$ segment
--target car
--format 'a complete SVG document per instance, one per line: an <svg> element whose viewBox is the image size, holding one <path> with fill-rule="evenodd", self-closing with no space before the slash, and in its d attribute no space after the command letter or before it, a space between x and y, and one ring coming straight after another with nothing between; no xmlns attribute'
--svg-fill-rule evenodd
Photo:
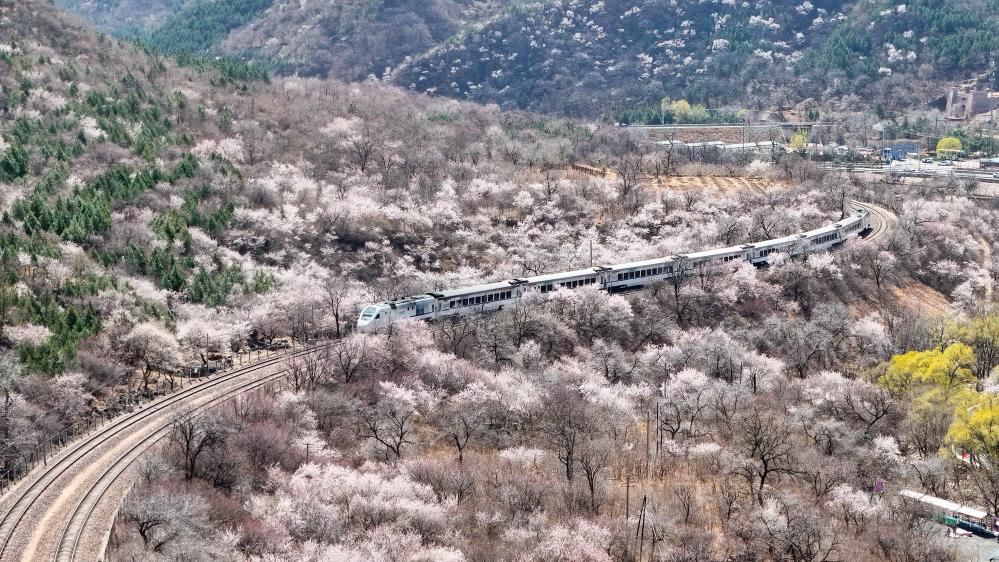
<svg viewBox="0 0 999 562"><path fill-rule="evenodd" d="M948 160L942 160L937 163L937 165L942 166L953 166L953 162L952 162Z"/></svg>
<svg viewBox="0 0 999 562"><path fill-rule="evenodd" d="M933 159L931 158L924 158L923 160L922 158L922 163L927 164L931 164L933 163Z"/></svg>
<svg viewBox="0 0 999 562"><path fill-rule="evenodd" d="M287 349L291 347L290 342L286 339L281 338L273 340L267 347L268 349L275 350Z"/></svg>
<svg viewBox="0 0 999 562"><path fill-rule="evenodd" d="M203 365L192 367L188 369L188 376L192 378L210 375L219 371L219 368L208 364L203 364Z"/></svg>
<svg viewBox="0 0 999 562"><path fill-rule="evenodd" d="M992 174L992 178L995 179L999 179L999 172L995 172Z"/></svg>
<svg viewBox="0 0 999 562"><path fill-rule="evenodd" d="M223 368L230 367L233 365L233 359L230 355L215 353L209 353L206 358L207 359L206 363L210 363Z"/></svg>

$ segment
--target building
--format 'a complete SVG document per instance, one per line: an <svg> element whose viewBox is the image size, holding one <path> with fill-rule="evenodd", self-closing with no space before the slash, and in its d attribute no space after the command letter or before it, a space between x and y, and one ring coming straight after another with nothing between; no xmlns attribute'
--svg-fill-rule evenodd
<svg viewBox="0 0 999 562"><path fill-rule="evenodd" d="M919 146L914 143L899 143L882 149L882 157L887 160L904 160L910 155L919 155L920 151Z"/></svg>

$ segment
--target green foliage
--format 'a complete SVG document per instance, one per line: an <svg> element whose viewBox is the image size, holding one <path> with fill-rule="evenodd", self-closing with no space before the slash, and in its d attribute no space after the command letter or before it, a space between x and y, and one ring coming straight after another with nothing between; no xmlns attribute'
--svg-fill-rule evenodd
<svg viewBox="0 0 999 562"><path fill-rule="evenodd" d="M243 274L238 266L226 266L222 264L220 259L216 256L214 269L209 270L199 266L187 288L186 295L190 301L212 307L224 305L233 288L243 282Z"/></svg>
<svg viewBox="0 0 999 562"><path fill-rule="evenodd" d="M262 294L267 292L273 288L276 284L276 281L271 274L260 271L256 271L250 279L244 284L244 291L248 294Z"/></svg>
<svg viewBox="0 0 999 562"><path fill-rule="evenodd" d="M255 81L266 82L270 80L269 66L259 63L251 63L239 61L228 57L206 57L194 55L187 53L181 53L176 56L177 63L182 66L192 68L201 72L207 72L213 70L219 72L220 80L211 82L217 85L227 85L239 82L251 82Z"/></svg>
<svg viewBox="0 0 999 562"><path fill-rule="evenodd" d="M969 385L973 385L976 380L971 370L974 365L974 353L972 348L962 343L955 343L942 350L913 351L892 357L887 373L880 378L879 384L897 394L932 394L946 402L960 396L969 390Z"/></svg>
<svg viewBox="0 0 999 562"><path fill-rule="evenodd" d="M37 298L19 298L18 311L22 321L47 327L53 335L41 345L22 344L19 349L19 359L28 371L53 375L62 372L66 362L74 357L78 344L85 338L98 332L101 327L101 320L92 308L79 308L59 303L52 293L44 293Z"/></svg>
<svg viewBox="0 0 999 562"><path fill-rule="evenodd" d="M166 53L205 53L220 42L230 31L251 21L257 15L271 6L272 0L201 0L193 3L177 12L144 39L155 50Z"/></svg>
<svg viewBox="0 0 999 562"><path fill-rule="evenodd" d="M107 232L111 226L111 209L113 204L131 201L139 194L151 188L159 181L165 179L158 169L136 171L128 166L118 166L102 174L83 187L75 189L70 196L51 198L48 186L36 190L31 196L14 204L11 214L14 219L22 221L25 232L31 234L41 231L52 232L67 240L79 243L86 242L92 235Z"/></svg>
<svg viewBox="0 0 999 562"><path fill-rule="evenodd" d="M457 121L460 117L460 116L448 113L434 113L429 116L428 119L430 122L437 123L452 123Z"/></svg>
<svg viewBox="0 0 999 562"><path fill-rule="evenodd" d="M152 220L150 225L152 230L165 241L172 245L175 241L181 241L188 248L192 240L189 232L187 223L177 210L171 210L156 217Z"/></svg>
<svg viewBox="0 0 999 562"><path fill-rule="evenodd" d="M712 111L700 104L691 105L685 100L679 100L672 102L666 98L659 103L621 112L617 117L617 122L627 125L698 124L738 124L744 121L737 112L729 110Z"/></svg>
<svg viewBox="0 0 999 562"><path fill-rule="evenodd" d="M9 182L27 175L28 171L29 158L26 150L18 144L14 144L2 155L0 155L0 181Z"/></svg>

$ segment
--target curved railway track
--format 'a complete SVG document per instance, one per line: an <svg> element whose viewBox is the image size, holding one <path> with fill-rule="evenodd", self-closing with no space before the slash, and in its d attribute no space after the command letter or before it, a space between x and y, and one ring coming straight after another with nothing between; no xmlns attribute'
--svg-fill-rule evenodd
<svg viewBox="0 0 999 562"><path fill-rule="evenodd" d="M865 237L866 240L873 240L881 237L887 234L898 221L897 216L891 211L878 205L854 200L850 204L857 209L865 209L869 211L871 219L870 231Z"/></svg>
<svg viewBox="0 0 999 562"><path fill-rule="evenodd" d="M147 449L166 435L173 419L210 407L236 395L264 385L285 375L284 362L289 357L313 352L317 347L311 347L242 367L161 398L116 419L69 444L51 458L47 464L36 468L0 498L0 562L11 560L56 560L62 562L99 559L122 494L110 493L117 488L127 488L130 484L126 475L130 466ZM870 210L872 221L866 240L876 239L888 233L898 219L891 211L874 204L852 201L852 207Z"/></svg>
<svg viewBox="0 0 999 562"><path fill-rule="evenodd" d="M288 357L311 353L317 348L311 347L242 367L161 398L116 419L71 443L53 456L46 465L37 467L11 488L0 500L0 560L98 560L118 505L107 493L119 483L133 461L168 432L171 422L179 416L207 408L234 396L269 383L285 374L284 363Z"/></svg>

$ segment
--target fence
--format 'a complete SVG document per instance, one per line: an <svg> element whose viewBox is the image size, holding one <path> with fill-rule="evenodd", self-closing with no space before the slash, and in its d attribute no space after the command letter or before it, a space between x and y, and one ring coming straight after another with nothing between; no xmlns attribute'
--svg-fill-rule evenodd
<svg viewBox="0 0 999 562"><path fill-rule="evenodd" d="M4 493L14 484L40 464L47 465L47 461L62 447L75 438L100 428L118 415L130 413L138 406L163 396L167 396L185 388L185 379L194 378L183 374L178 377L170 377L168 386L161 385L158 392L139 392L130 390L118 398L124 402L123 408L115 415L92 415L73 423L61 431L42 440L33 449L19 457L0 474L0 494ZM227 369L239 367L278 355L286 348L273 345L275 338L271 338L271 344L251 349L232 349L234 356L205 361L199 369L197 376L200 382L212 380L212 375L225 373ZM331 339L337 332L337 327L324 327L313 331L292 329L290 347L301 346L322 339ZM252 331L232 332L217 337L219 341L232 342L237 334L243 333L247 338ZM206 335L206 350L211 343ZM275 325L286 321L268 322ZM179 380L179 385L174 383L175 378ZM292 327L298 323L292 322Z"/></svg>

